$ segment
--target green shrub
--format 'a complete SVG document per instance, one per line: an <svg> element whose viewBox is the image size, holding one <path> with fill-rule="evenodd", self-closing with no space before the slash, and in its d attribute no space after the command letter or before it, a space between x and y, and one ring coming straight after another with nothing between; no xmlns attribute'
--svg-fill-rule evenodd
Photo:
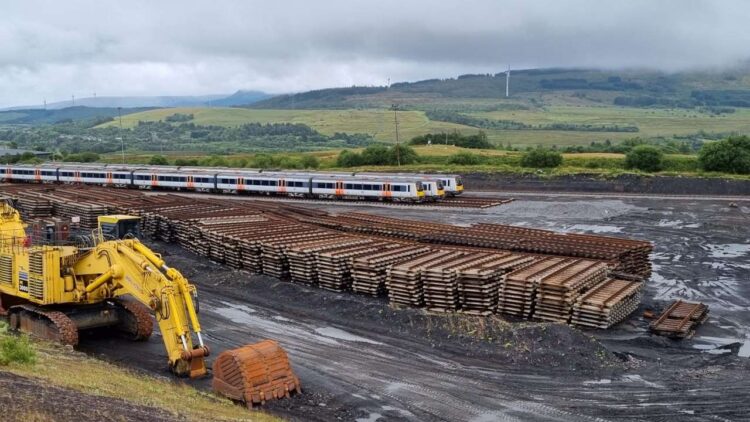
<svg viewBox="0 0 750 422"><path fill-rule="evenodd" d="M649 145L638 145L631 149L626 155L626 167L632 169L636 169L651 172L659 171L663 169L664 165L664 155L662 151L656 147Z"/></svg>
<svg viewBox="0 0 750 422"><path fill-rule="evenodd" d="M562 164L563 158L559 152L543 148L537 148L526 152L522 155L521 164L524 167L550 168L559 166Z"/></svg>
<svg viewBox="0 0 750 422"><path fill-rule="evenodd" d="M81 153L70 154L65 157L64 161L69 162L94 162L100 159L100 155L92 152L83 152Z"/></svg>
<svg viewBox="0 0 750 422"><path fill-rule="evenodd" d="M411 147L401 144L394 146L389 149L389 160L388 164L393 165L399 164L403 165L415 163L419 158L417 154Z"/></svg>
<svg viewBox="0 0 750 422"><path fill-rule="evenodd" d="M704 170L743 174L750 174L750 137L746 136L734 136L722 141L713 142L704 144L699 153L699 163Z"/></svg>
<svg viewBox="0 0 750 422"><path fill-rule="evenodd" d="M174 164L177 166L198 166L200 162L196 159L185 159L179 158L175 160Z"/></svg>
<svg viewBox="0 0 750 422"><path fill-rule="evenodd" d="M312 155L304 155L301 159L301 164L303 168L308 169L317 169L320 165L318 158Z"/></svg>
<svg viewBox="0 0 750 422"><path fill-rule="evenodd" d="M362 159L361 155L351 151L347 150L343 150L337 158L336 165L339 167L354 167L358 166L362 164Z"/></svg>
<svg viewBox="0 0 750 422"><path fill-rule="evenodd" d="M36 362L36 353L32 345L29 340L28 336L24 335L17 336L8 334L8 325L4 322L0 324L0 365L7 365L14 362L25 364L32 364Z"/></svg>
<svg viewBox="0 0 750 422"><path fill-rule="evenodd" d="M367 165L388 165L390 160L389 155L389 148L384 145L377 144L369 146L360 154L361 158L362 164Z"/></svg>
<svg viewBox="0 0 750 422"><path fill-rule="evenodd" d="M479 155L473 154L466 152L460 152L449 157L448 162L449 164L462 165L476 165L480 164L483 160Z"/></svg>
<svg viewBox="0 0 750 422"><path fill-rule="evenodd" d="M275 161L273 157L267 154L258 154L253 157L250 163L251 167L263 169L275 167L276 165Z"/></svg>
<svg viewBox="0 0 750 422"><path fill-rule="evenodd" d="M166 157L165 157L161 155L154 155L150 158L149 163L151 165L168 165L169 163Z"/></svg>

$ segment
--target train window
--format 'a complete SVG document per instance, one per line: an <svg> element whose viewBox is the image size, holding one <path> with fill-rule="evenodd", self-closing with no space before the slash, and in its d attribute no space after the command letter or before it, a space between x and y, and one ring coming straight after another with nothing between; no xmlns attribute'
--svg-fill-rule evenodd
<svg viewBox="0 0 750 422"><path fill-rule="evenodd" d="M373 186L369 184L365 184L363 185L362 186L362 190L373 190L372 187Z"/></svg>
<svg viewBox="0 0 750 422"><path fill-rule="evenodd" d="M269 181L267 180L262 180L261 182L261 186L267 186L269 185Z"/></svg>
<svg viewBox="0 0 750 422"><path fill-rule="evenodd" d="M462 186L463 184L462 179L460 178L456 178L456 186Z"/></svg>
<svg viewBox="0 0 750 422"><path fill-rule="evenodd" d="M354 190L361 190L363 189L363 185L361 184L354 184L353 187Z"/></svg>
<svg viewBox="0 0 750 422"><path fill-rule="evenodd" d="M277 186L278 184L278 182L274 180L272 180L271 182L270 180L270 185L273 186Z"/></svg>
<svg viewBox="0 0 750 422"><path fill-rule="evenodd" d="M350 184L348 183L344 185L344 188L347 189L353 189L353 184Z"/></svg>

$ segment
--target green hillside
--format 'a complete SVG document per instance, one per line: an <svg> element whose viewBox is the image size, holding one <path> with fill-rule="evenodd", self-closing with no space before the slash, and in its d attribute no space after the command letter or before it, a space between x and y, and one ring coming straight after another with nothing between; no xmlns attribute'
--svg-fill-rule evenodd
<svg viewBox="0 0 750 422"><path fill-rule="evenodd" d="M324 135L332 135L337 132L350 133L367 133L382 141L395 141L394 115L392 111L384 110L261 110L238 108L171 108L152 110L123 116L123 127L132 127L140 121L161 121L176 113L191 114L195 117L189 122L200 125L236 126L247 123L299 123L307 125ZM399 129L399 136L406 139L425 133L457 130L464 131L476 131L476 129L456 124L429 120L422 111L404 111L398 113ZM99 127L115 126L119 122L109 122Z"/></svg>
<svg viewBox="0 0 750 422"><path fill-rule="evenodd" d="M19 124L29 125L50 124L55 124L67 122L80 122L89 121L93 122L118 116L118 109L113 107L93 107L77 106L60 109L52 109L48 110L40 109L29 109L6 111L0 111L0 124L16 125ZM123 116L134 113L151 110L151 108L123 108L119 111Z"/></svg>
<svg viewBox="0 0 750 422"><path fill-rule="evenodd" d="M650 71L607 71L584 69L544 69L512 70L510 84L510 98L505 98L505 73L473 75L464 75L454 78L425 80L414 82L395 83L389 87L355 87L326 89L275 97L255 103L251 107L260 109L275 108L358 108L387 107L394 103L404 106L421 108L450 105L454 107L495 107L510 103L531 106L564 104L573 105L584 104L675 107L688 108L704 106L750 107L750 69L746 66L720 72L698 72L666 73Z"/></svg>

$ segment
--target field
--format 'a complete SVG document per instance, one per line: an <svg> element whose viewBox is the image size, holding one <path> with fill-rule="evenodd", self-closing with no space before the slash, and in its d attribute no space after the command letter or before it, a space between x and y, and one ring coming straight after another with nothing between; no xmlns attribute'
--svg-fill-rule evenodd
<svg viewBox="0 0 750 422"><path fill-rule="evenodd" d="M298 123L305 124L326 135L332 135L337 132L356 133L371 133L377 140L390 142L395 140L394 113L387 110L259 110L236 108L170 108L131 114L122 117L123 127L131 127L136 125L138 121L159 121L175 113L194 114L194 119L190 122L201 125L235 126L247 123ZM422 111L400 111L398 115L400 139L407 140L424 133L459 130L464 131L477 131L473 128L450 123L430 121ZM102 126L113 126L120 123L116 121L107 123Z"/></svg>
<svg viewBox="0 0 750 422"><path fill-rule="evenodd" d="M533 125L558 123L602 125L634 125L639 127L640 132L597 132L554 130L502 130L484 129L490 140L496 144L520 146L551 145L563 146L574 145L587 145L594 141L601 142L608 140L615 142L634 137L651 138L695 134L701 131L709 133L750 132L750 110L737 109L735 113L716 115L681 109L655 109L602 106L552 106L540 109L466 113L471 116L499 120L510 120ZM175 113L194 114L193 124L205 125L234 126L252 122L269 123L279 123L288 122L305 124L324 134L329 135L339 132L372 134L378 141L395 142L394 112L382 109L348 110L272 110L232 108L171 108L154 110L131 114L123 117L123 127L132 127L139 121L155 121L162 120ZM463 125L429 120L422 111L399 111L399 138L403 141L422 134L457 130L462 133L476 133L479 129ZM119 124L115 120L103 126L111 126Z"/></svg>

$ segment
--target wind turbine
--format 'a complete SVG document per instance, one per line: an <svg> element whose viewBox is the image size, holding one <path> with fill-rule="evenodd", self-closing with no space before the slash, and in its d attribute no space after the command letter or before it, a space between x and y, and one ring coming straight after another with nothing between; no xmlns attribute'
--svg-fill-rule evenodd
<svg viewBox="0 0 750 422"><path fill-rule="evenodd" d="M510 69L510 65L508 65L508 68L506 72L506 85L505 94L506 98L509 97L509 86L510 74L511 70Z"/></svg>

